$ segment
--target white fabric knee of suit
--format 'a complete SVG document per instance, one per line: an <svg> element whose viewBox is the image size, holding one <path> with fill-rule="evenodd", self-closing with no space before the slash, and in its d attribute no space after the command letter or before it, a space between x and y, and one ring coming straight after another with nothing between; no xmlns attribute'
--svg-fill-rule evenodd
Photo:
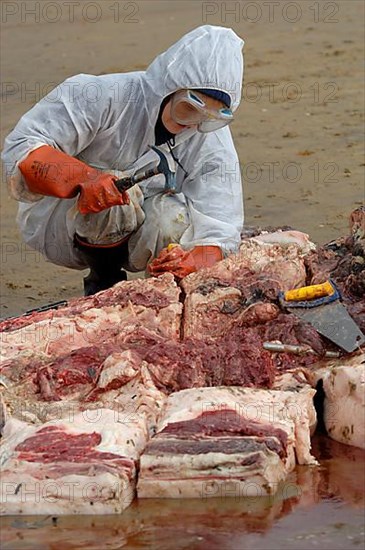
<svg viewBox="0 0 365 550"><path fill-rule="evenodd" d="M188 211L185 198L183 194L171 195L163 193L145 199L144 208L146 218L142 226L129 238L129 262L128 269L132 271L141 271L145 269L149 261L158 255L162 249L171 243L179 243L183 234L190 225Z"/></svg>
<svg viewBox="0 0 365 550"><path fill-rule="evenodd" d="M73 246L73 238L69 236L66 224L67 212L72 208L77 199L56 199L52 197L45 197L41 200L34 203L26 203L20 202L17 217L17 222L24 241L29 246L44 256L46 260L60 266L81 270L87 267L85 260L77 249Z"/></svg>
<svg viewBox="0 0 365 550"><path fill-rule="evenodd" d="M143 210L144 197L141 188L136 183L128 192L130 205L116 206L97 213L82 215L77 210L76 204L71 208L67 214L67 227L69 236L72 240L75 233L87 240L90 244L99 245L113 244L117 243L138 229L143 223L145 219L145 214Z"/></svg>
<svg viewBox="0 0 365 550"><path fill-rule="evenodd" d="M129 262L124 268L134 271L143 271L151 259L157 256L162 249L170 243L178 243L190 224L185 198L182 194L176 195L158 194L143 201L143 196L140 190L136 193L130 193L131 204L128 208L128 216L123 215L126 207L117 206L100 213L83 216L79 215L76 206L76 199L57 199L46 197L36 203L20 203L17 220L24 240L28 245L41 253L46 259L54 264L75 269L85 269L87 266L83 257L72 243L76 232L94 244L117 242L126 235L132 233L129 243Z"/></svg>

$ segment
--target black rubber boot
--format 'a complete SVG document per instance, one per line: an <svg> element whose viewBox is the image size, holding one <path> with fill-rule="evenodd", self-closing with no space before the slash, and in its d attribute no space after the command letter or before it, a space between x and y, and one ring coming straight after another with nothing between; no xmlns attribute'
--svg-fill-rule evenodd
<svg viewBox="0 0 365 550"><path fill-rule="evenodd" d="M105 290L111 287L118 282L127 280L127 273L123 270L119 270L119 272L113 276L104 277L106 275L101 275L94 269L90 267L90 273L84 279L84 296L90 296L102 290Z"/></svg>
<svg viewBox="0 0 365 550"><path fill-rule="evenodd" d="M127 275L125 271L121 269L121 265L126 262L128 251L128 243L124 242L114 247L96 247L85 245L80 237L75 236L74 246L81 252L90 268L90 274L84 278L84 296L90 296L102 290L108 289L118 282L127 280Z"/></svg>

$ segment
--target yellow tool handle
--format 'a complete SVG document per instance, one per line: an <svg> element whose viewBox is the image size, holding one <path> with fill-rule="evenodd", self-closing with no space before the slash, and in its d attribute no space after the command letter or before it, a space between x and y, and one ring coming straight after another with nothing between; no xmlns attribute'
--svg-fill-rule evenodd
<svg viewBox="0 0 365 550"><path fill-rule="evenodd" d="M296 289L290 290L284 293L284 297L286 301L304 301L311 300L334 294L335 290L331 283L327 280L325 283L303 287Z"/></svg>
<svg viewBox="0 0 365 550"><path fill-rule="evenodd" d="M180 246L176 243L170 243L167 247L167 251L169 252L175 248L175 247Z"/></svg>

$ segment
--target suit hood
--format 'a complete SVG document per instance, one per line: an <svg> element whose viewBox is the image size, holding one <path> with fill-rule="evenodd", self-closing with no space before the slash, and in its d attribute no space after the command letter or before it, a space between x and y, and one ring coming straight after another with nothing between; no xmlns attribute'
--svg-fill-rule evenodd
<svg viewBox="0 0 365 550"><path fill-rule="evenodd" d="M197 28L185 35L177 42L153 61L147 69L144 75L146 90L145 97L150 109L150 117L154 119L161 103L164 98L180 89L194 88L205 89L215 89L227 93L231 99L231 108L234 112L239 105L241 98L244 66L242 52L244 41L230 29L221 27L205 25Z"/></svg>

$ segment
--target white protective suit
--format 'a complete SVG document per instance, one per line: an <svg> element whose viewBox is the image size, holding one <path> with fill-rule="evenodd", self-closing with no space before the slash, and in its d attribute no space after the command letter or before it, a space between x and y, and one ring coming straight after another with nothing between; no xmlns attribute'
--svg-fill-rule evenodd
<svg viewBox="0 0 365 550"><path fill-rule="evenodd" d="M17 220L24 239L30 246L42 252L48 260L60 265L80 269L87 267L81 253L72 245L75 231L98 243L98 230L101 243L107 233L119 233L120 238L134 230L129 242L129 270L139 271L170 242L178 242L186 249L199 245L219 245L225 253L237 250L243 221L243 202L239 163L229 127L205 134L189 129L176 136L173 152L185 170L177 166L177 195L164 194L164 176L156 176L142 183L129 191L132 200L130 206L116 206L98 214L90 214L86 219L76 214L76 199L60 199L38 195L29 192L17 166L31 151L43 145L49 145L99 169L112 172L129 170L155 141L155 126L163 99L179 89L217 89L230 94L232 111L236 110L240 102L243 73L242 40L229 28L203 26L192 31L155 59L145 72L94 76L81 74L66 80L25 114L7 138L2 156L7 173L12 195L20 202Z"/></svg>

